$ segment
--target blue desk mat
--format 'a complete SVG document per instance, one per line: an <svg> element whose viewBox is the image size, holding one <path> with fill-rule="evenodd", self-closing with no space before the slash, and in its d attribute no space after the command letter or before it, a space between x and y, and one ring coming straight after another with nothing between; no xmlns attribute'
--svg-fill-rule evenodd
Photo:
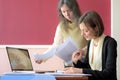
<svg viewBox="0 0 120 80"><path fill-rule="evenodd" d="M47 75L41 74L3 74L0 79L1 80L56 80L54 76Z"/></svg>

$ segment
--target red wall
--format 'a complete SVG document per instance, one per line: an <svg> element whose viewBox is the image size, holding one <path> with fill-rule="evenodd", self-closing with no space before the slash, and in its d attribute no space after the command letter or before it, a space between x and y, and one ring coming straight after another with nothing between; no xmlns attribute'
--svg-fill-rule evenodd
<svg viewBox="0 0 120 80"><path fill-rule="evenodd" d="M0 44L34 44L38 45L43 44L52 44L56 27L58 23L58 19L57 8L58 0L0 0ZM109 35L110 35L111 32L110 28L111 24L110 23L111 19L110 15L110 0L76 0L78 1L80 6L83 13L88 10L96 10L102 17L104 21L105 27L105 33Z"/></svg>

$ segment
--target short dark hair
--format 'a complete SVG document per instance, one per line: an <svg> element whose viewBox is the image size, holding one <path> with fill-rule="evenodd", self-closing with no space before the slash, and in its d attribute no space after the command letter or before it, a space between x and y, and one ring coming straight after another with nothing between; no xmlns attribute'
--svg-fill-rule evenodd
<svg viewBox="0 0 120 80"><path fill-rule="evenodd" d="M91 27L93 29L97 28L95 36L99 37L100 36L103 34L104 30L104 25L102 20L100 16L97 12L93 11L89 11L87 12L81 16L79 20L79 24L83 22L85 25Z"/></svg>

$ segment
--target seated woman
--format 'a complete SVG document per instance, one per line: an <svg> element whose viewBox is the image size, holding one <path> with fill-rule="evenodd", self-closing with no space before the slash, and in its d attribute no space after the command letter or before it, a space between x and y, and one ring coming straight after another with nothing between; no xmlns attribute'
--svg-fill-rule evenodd
<svg viewBox="0 0 120 80"><path fill-rule="evenodd" d="M97 13L94 11L89 11L80 17L79 22L79 27L81 30L81 35L82 35L89 41L88 44L87 49L87 53L85 59L81 61L80 59L82 55L82 50L79 52L74 52L72 57L72 61L73 61L75 67L69 67L64 69L65 73L78 73L91 74L91 77L90 75L89 80L117 80L116 69L117 52L117 44L116 40L111 37L104 34L104 26L101 18L98 13Z"/></svg>

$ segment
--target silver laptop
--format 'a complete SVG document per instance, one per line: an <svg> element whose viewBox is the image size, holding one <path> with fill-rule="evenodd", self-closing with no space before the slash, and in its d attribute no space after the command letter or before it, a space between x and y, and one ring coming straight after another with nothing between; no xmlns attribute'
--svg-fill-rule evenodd
<svg viewBox="0 0 120 80"><path fill-rule="evenodd" d="M6 47L7 52L9 61L10 63L11 68L12 72L22 72L35 73L40 73L51 72L55 72L53 71L43 71L45 70L41 71L43 70L38 71L34 71L33 68L31 60L28 49L24 49L12 47Z"/></svg>
<svg viewBox="0 0 120 80"><path fill-rule="evenodd" d="M32 73L33 71L34 73L32 64L29 53L27 49L16 48L10 47L6 47L7 52L9 61L10 63L11 68L12 72L22 71L20 72L24 71L23 72L27 71L26 72L28 71L29 73L31 71Z"/></svg>

